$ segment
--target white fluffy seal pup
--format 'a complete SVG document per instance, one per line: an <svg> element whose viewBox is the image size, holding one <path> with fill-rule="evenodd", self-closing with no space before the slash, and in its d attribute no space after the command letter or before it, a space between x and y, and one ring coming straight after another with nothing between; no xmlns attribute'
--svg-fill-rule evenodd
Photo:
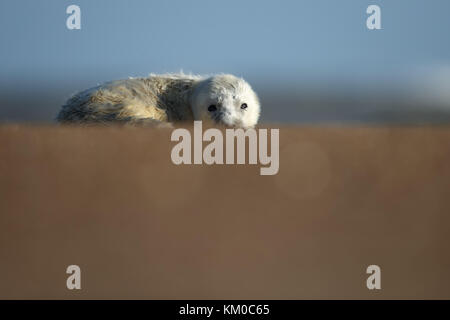
<svg viewBox="0 0 450 320"><path fill-rule="evenodd" d="M252 128L257 124L260 113L260 103L256 94L245 80L228 74L221 74L208 77L179 74L172 74L158 75L152 74L148 77L128 79L108 82L76 94L69 99L59 112L57 119L60 123L88 124L111 123L119 123L149 125L169 125L174 122L199 120L236 128Z"/></svg>

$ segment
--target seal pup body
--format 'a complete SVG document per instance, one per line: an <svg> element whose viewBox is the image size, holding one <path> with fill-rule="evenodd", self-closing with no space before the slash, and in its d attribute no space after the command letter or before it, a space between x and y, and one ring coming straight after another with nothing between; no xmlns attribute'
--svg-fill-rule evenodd
<svg viewBox="0 0 450 320"><path fill-rule="evenodd" d="M178 74L170 74L166 75L151 75L145 78L134 78L109 82L80 92L71 97L62 108L57 117L59 123L92 124L120 123L142 125L167 125L175 122L199 120L210 121L232 127L242 127L246 128L255 126L259 118L260 108L258 97L245 80L226 74L207 77Z"/></svg>

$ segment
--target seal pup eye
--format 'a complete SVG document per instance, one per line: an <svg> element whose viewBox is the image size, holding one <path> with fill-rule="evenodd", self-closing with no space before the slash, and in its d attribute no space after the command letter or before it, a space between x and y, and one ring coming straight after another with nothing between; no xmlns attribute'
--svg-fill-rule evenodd
<svg viewBox="0 0 450 320"><path fill-rule="evenodd" d="M243 103L240 108L242 109L246 109L248 107L246 103Z"/></svg>
<svg viewBox="0 0 450 320"><path fill-rule="evenodd" d="M216 105L211 105L208 107L208 111L211 112L213 112L217 110L217 109Z"/></svg>

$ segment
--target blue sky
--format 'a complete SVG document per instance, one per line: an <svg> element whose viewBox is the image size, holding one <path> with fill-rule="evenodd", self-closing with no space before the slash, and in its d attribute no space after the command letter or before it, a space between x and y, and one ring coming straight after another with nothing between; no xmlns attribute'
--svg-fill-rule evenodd
<svg viewBox="0 0 450 320"><path fill-rule="evenodd" d="M0 84L24 82L30 84L69 83L73 81L99 82L113 78L144 75L151 73L183 71L198 73L228 72L256 79L272 77L271 79L327 77L368 79L402 74L414 69L437 65L450 65L450 0L398 0L392 1L338 0L269 1L233 0L222 1L208 0L129 0L63 0L1 0L0 5ZM370 3L381 6L383 30L369 31L366 27L366 8ZM81 6L82 30L68 30L66 26L66 6L73 4Z"/></svg>

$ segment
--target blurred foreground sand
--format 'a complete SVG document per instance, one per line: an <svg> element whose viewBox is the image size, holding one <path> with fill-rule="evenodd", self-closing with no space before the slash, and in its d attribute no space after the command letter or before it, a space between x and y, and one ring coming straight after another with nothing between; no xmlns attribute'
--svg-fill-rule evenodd
<svg viewBox="0 0 450 320"><path fill-rule="evenodd" d="M274 176L259 176L259 165L174 166L170 159L170 130L110 128L74 128L6 126L0 128L0 298L141 298L198 299L402 298L450 298L450 127L288 127L280 129L280 172ZM78 264L82 270L82 291L69 291L66 287L66 266ZM382 271L382 290L373 292L366 288L366 266L378 264Z"/></svg>

